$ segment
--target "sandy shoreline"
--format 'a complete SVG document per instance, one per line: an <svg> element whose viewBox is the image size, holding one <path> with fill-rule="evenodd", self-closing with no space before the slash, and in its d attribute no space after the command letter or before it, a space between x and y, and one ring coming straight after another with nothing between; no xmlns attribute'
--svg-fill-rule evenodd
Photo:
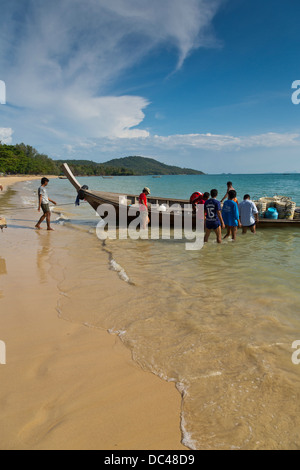
<svg viewBox="0 0 300 470"><path fill-rule="evenodd" d="M42 176L24 175L20 175L22 176L15 175L17 176L0 177L0 184L3 188L3 192L4 192L10 187L17 183L34 180L41 180ZM51 175L46 177L49 179L57 178L59 177ZM0 190L0 194L1 196L1 192Z"/></svg>
<svg viewBox="0 0 300 470"><path fill-rule="evenodd" d="M91 328L60 318L57 311L58 300L61 295L58 283L67 276L64 267L68 264L70 253L65 248L69 242L68 233L64 227L56 226L56 233L38 232L32 229L36 218L36 212L21 214L9 208L5 212L9 228L0 237L0 339L6 343L7 363L0 366L0 449L95 449L112 450L123 449L169 450L186 449L181 445L180 418L181 398L174 385L143 371L132 361L130 352L116 336L109 335L105 330ZM106 271L107 286L103 286L103 291L118 280L114 272ZM59 262L57 269L53 269L53 261L57 258ZM14 181L2 177L0 184L5 180L11 185ZM0 213L5 208L0 206Z"/></svg>

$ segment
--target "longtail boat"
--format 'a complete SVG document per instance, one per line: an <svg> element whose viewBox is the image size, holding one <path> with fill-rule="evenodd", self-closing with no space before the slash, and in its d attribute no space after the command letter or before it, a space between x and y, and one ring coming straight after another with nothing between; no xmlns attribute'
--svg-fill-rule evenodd
<svg viewBox="0 0 300 470"><path fill-rule="evenodd" d="M77 191L79 199L87 201L96 212L101 205L112 205L115 209L118 223L121 211L127 211L127 217L128 223L136 219L136 214L132 214L131 207L138 207L139 195L126 194L89 190L86 186L82 186L75 177L66 162L63 166L63 170L67 178ZM193 227L196 227L196 217L188 200L147 196L148 201L150 224L154 219L161 227L165 216L170 217L170 227L179 227L181 220L183 225L185 216L191 217L193 221ZM273 228L296 227L300 227L300 220L272 219L260 218L258 228Z"/></svg>

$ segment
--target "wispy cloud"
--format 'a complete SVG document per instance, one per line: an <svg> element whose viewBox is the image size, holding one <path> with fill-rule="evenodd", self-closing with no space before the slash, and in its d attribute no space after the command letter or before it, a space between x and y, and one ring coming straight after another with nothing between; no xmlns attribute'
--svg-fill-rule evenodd
<svg viewBox="0 0 300 470"><path fill-rule="evenodd" d="M10 144L12 143L12 139L13 131L11 128L0 128L0 140L2 143L3 144Z"/></svg>
<svg viewBox="0 0 300 470"><path fill-rule="evenodd" d="M153 142L155 146L168 148L191 147L197 149L214 150L216 151L227 150L231 151L258 147L267 148L287 147L300 145L300 133L281 133L264 133L266 134L247 136L215 135L210 133L206 134L192 134L163 136L154 135Z"/></svg>
<svg viewBox="0 0 300 470"><path fill-rule="evenodd" d="M123 139L118 138L112 139L105 138L97 139L76 140L71 144L66 144L64 148L68 155L73 158L80 157L83 151L88 158L93 158L94 155L104 155L106 160L109 156L132 155L167 156L169 162L169 155L182 161L187 157L191 156L195 157L204 153L207 155L224 156L230 154L232 159L236 159L240 152L251 150L259 151L264 149L268 151L279 151L284 149L297 150L300 146L300 133L270 133L247 136L217 135L211 134L193 134L162 136L155 135L137 139L127 139L126 143ZM58 159L63 155L57 154Z"/></svg>
<svg viewBox="0 0 300 470"><path fill-rule="evenodd" d="M143 121L145 108L150 104L146 98L138 96L114 96L114 86L126 71L158 47L171 47L177 51L178 60L173 69L180 68L191 51L202 46L217 44L210 29L212 20L222 0L151 0L84 0L55 0L48 2L41 0L12 0L1 7L0 28L1 47L0 58L0 70L4 70L8 91L8 100L11 105L22 107L22 120L16 118L15 125L23 128L27 124L41 126L51 132L55 129L71 138L79 135L86 137L136 138L149 136L147 130L136 129Z"/></svg>

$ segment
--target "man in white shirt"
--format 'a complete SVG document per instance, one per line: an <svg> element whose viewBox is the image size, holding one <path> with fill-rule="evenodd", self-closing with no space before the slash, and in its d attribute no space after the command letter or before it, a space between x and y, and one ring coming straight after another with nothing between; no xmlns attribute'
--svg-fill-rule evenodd
<svg viewBox="0 0 300 470"><path fill-rule="evenodd" d="M240 220L243 228L242 233L246 235L248 228L250 229L252 233L256 234L256 225L258 222L258 211L256 206L253 201L250 200L250 195L246 194L243 201L239 204Z"/></svg>
<svg viewBox="0 0 300 470"><path fill-rule="evenodd" d="M56 206L56 202L48 198L48 196L46 188L49 182L50 181L46 178L42 178L41 182L41 186L38 191L38 199L39 203L38 208L38 212L40 212L42 208L43 212L43 215L38 222L35 227L39 230L41 229L40 225L46 218L47 226L47 230L49 231L53 231L53 230L50 225L50 222L51 214L49 202L52 202Z"/></svg>

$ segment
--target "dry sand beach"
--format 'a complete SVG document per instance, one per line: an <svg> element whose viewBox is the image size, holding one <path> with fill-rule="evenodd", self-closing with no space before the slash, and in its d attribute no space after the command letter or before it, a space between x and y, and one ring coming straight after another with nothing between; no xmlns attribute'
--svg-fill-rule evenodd
<svg viewBox="0 0 300 470"><path fill-rule="evenodd" d="M57 307L62 294L59 287L61 281L66 282L71 265L74 276L80 277L80 266L76 266L76 259L71 257L72 232L60 226L55 226L56 233L38 232L33 229L38 213L27 209L26 214L18 209L18 184L0 196L0 214L7 218L8 229L0 234L0 339L6 343L7 363L0 366L0 449L103 449L107 450L128 449L185 449L181 444L180 419L181 396L174 386L141 369L133 362L130 352L121 342L117 336L110 335L107 331L93 328L60 318ZM120 293L129 287L121 282L115 272L107 270L107 260L102 253L99 257L99 302L114 285ZM0 183L6 187L22 180L21 178L1 178ZM89 309L89 298L84 303ZM76 244L80 234L76 234Z"/></svg>

